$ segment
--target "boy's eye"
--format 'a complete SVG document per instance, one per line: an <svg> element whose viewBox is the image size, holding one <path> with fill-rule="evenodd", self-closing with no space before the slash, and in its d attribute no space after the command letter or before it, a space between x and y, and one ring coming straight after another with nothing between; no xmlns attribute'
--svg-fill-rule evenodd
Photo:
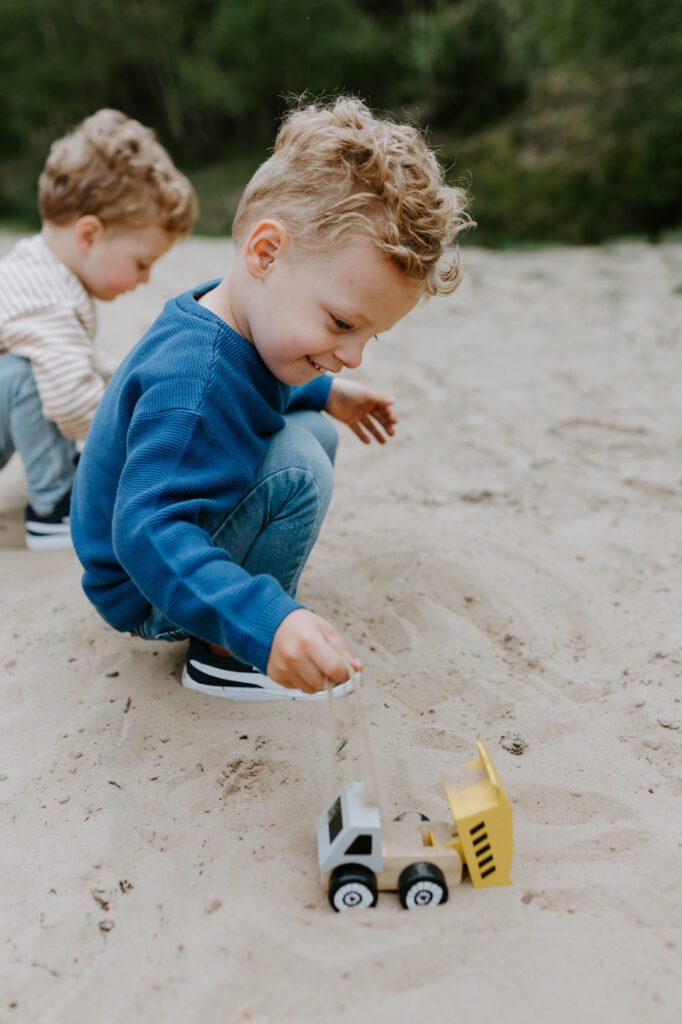
<svg viewBox="0 0 682 1024"><path fill-rule="evenodd" d="M137 263L137 267L138 271L143 272L147 271L149 269L147 264L139 261Z"/></svg>
<svg viewBox="0 0 682 1024"><path fill-rule="evenodd" d="M342 330L352 330L352 326L341 318L332 314L332 319L336 327Z"/></svg>

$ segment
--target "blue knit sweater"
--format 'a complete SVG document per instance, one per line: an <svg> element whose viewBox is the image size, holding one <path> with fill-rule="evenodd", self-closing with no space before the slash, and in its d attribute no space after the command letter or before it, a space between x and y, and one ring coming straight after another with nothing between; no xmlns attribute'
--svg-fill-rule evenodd
<svg viewBox="0 0 682 1024"><path fill-rule="evenodd" d="M229 648L239 658L264 671L274 633L285 616L302 605L287 595L271 575L252 576L231 560L229 553L215 546L198 524L201 513L234 508L245 492L273 434L283 426L283 412L299 408L323 409L329 395L330 379L323 376L298 389L282 383L271 374L252 345L193 298L218 284L215 280L170 300L157 320L122 363L107 388L91 426L76 475L71 508L73 545L84 568L83 585L87 595L107 622L118 630L134 630L146 617L152 604L188 633Z"/></svg>

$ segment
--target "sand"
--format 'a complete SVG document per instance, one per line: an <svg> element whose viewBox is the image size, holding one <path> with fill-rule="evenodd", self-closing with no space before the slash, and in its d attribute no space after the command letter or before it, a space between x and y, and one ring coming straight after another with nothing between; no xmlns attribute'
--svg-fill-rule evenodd
<svg viewBox="0 0 682 1024"><path fill-rule="evenodd" d="M325 705L239 705L185 691L179 683L184 646L147 643L110 631L85 601L73 552L28 553L22 542L23 476L16 458L0 474L2 729L0 776L2 891L1 1022L200 1022L204 1024L368 1024L422 1020L482 1022L678 1022L682 1017L680 850L682 495L682 245L632 245L497 254L466 247L466 279L457 295L424 305L369 350L360 375L389 389L398 398L399 430L389 446L365 448L343 427L334 504L301 585L300 598L336 623L365 661L364 689L374 751L389 812L418 808L433 818L447 816L438 773L474 756L476 739L486 742L512 802L516 835L511 886L477 891L465 881L442 908L408 913L387 893L373 910L335 915L319 887L315 825L333 780ZM196 239L177 247L155 268L152 284L101 309L101 345L122 357L171 294L220 273L232 255L228 241ZM354 698L339 702L337 780L367 775ZM522 738L520 755L504 749L500 737Z"/></svg>

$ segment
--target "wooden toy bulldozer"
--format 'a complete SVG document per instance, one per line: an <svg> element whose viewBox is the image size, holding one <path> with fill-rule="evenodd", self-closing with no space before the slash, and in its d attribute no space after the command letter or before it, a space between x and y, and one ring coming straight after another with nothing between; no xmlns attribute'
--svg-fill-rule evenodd
<svg viewBox="0 0 682 1024"><path fill-rule="evenodd" d="M365 785L359 782L345 783L320 816L318 824L318 854L323 889L327 891L331 905L336 911L376 905L379 891L397 891L403 907L410 909L444 903L448 897L448 888L461 882L464 864L475 888L510 884L510 866L513 850L513 835L511 807L492 761L483 743L477 742L478 757L442 779L454 823L427 821L417 814L382 824L378 807L365 801Z"/></svg>

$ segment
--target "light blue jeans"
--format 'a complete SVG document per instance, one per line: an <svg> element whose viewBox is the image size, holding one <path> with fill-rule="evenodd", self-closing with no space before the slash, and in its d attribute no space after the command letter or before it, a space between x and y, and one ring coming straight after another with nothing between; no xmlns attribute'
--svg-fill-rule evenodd
<svg viewBox="0 0 682 1024"><path fill-rule="evenodd" d="M75 441L65 438L54 423L45 419L29 360L9 353L0 356L0 469L7 463L16 450L23 461L29 500L36 513L43 515L51 513L60 500L71 490L75 474Z"/></svg>
<svg viewBox="0 0 682 1024"><path fill-rule="evenodd" d="M253 575L264 573L274 576L289 595L295 597L299 578L316 541L330 503L333 487L333 465L338 438L334 425L320 413L311 411L296 411L285 416L285 426L274 435L263 459L256 470L249 488L235 507L228 512L219 512L199 522L215 544L229 552L232 560ZM148 616L135 632L144 639L176 641L186 639L188 634L153 606Z"/></svg>

